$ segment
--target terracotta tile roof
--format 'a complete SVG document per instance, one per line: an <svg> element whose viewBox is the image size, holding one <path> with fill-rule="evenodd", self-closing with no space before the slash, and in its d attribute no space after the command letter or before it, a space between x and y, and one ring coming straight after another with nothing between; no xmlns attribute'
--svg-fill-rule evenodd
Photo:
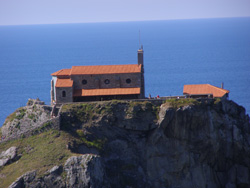
<svg viewBox="0 0 250 188"><path fill-rule="evenodd" d="M60 70L51 74L53 76L69 76L71 71L71 69L63 69L61 70Z"/></svg>
<svg viewBox="0 0 250 188"><path fill-rule="evenodd" d="M58 79L57 77L56 86L54 87L72 87L73 85L73 81L70 79Z"/></svg>
<svg viewBox="0 0 250 188"><path fill-rule="evenodd" d="M183 92L183 94L197 95L202 94L213 94L213 97L222 97L226 94L229 93L229 90L224 89L208 84L200 84L196 85L184 85Z"/></svg>
<svg viewBox="0 0 250 188"><path fill-rule="evenodd" d="M126 73L140 73L141 71L141 65L133 64L129 65L108 65L90 66L72 66L71 75L94 74L109 74Z"/></svg>
<svg viewBox="0 0 250 188"><path fill-rule="evenodd" d="M125 95L136 94L140 94L140 88L111 88L107 89L84 89L74 90L74 96L98 96L115 95Z"/></svg>

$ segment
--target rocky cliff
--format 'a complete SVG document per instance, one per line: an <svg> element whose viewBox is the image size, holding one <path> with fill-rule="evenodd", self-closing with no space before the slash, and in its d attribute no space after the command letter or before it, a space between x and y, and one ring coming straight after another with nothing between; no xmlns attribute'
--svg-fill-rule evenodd
<svg viewBox="0 0 250 188"><path fill-rule="evenodd" d="M21 133L25 136L15 140L0 143L0 162L4 161L0 171L0 187L89 187L154 187L158 188L169 187L198 187L203 188L224 187L228 188L245 187L250 187L250 127L249 116L245 114L245 109L232 101L209 100L201 101L186 99L163 101L156 100L140 102L130 101L116 101L89 103L66 104L61 107L58 117L58 121L45 117L47 124L54 124L42 130L44 123L40 123L31 134L25 135L25 130ZM7 122L2 128L2 135L9 137L15 132ZM28 117L24 115L19 124L21 131L23 126L27 126L25 122ZM15 149L15 154L6 152L10 148Z"/></svg>

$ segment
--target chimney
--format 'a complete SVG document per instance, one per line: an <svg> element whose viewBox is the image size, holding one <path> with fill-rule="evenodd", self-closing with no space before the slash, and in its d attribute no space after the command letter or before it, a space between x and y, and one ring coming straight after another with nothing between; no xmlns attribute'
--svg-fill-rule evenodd
<svg viewBox="0 0 250 188"><path fill-rule="evenodd" d="M222 81L221 86L221 88L224 89L224 83Z"/></svg>

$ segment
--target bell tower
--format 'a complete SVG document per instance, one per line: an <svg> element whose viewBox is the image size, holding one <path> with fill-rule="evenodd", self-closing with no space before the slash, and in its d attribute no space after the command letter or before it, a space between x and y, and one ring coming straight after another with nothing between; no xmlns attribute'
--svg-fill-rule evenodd
<svg viewBox="0 0 250 188"><path fill-rule="evenodd" d="M143 56L144 50L143 52L143 47L141 44L141 46L137 52L138 52L138 65L142 65L143 68Z"/></svg>
<svg viewBox="0 0 250 188"><path fill-rule="evenodd" d="M143 47L141 44L141 46L137 52L138 62L138 66L141 65L141 91L140 98L145 98L145 88L144 73L144 63L143 58L144 50L143 52Z"/></svg>

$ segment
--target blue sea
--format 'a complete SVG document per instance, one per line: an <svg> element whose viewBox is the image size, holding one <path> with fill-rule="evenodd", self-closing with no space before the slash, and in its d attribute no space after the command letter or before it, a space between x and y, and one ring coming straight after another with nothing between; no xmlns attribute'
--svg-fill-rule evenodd
<svg viewBox="0 0 250 188"><path fill-rule="evenodd" d="M233 100L246 108L248 115L250 111L250 18L228 18L222 19L175 20L165 21L155 21L108 23L67 24L47 25L5 26L0 26L0 127L7 116L21 106L25 106L28 98L39 98L49 104L50 100L50 87L51 73L64 68L70 68L74 65L98 65L131 64L137 63L137 51L139 47L139 29L141 34L140 40L144 48L146 95L174 96L182 94L184 84L204 84L208 83L217 86L224 82L224 88L230 90L229 99Z"/></svg>

